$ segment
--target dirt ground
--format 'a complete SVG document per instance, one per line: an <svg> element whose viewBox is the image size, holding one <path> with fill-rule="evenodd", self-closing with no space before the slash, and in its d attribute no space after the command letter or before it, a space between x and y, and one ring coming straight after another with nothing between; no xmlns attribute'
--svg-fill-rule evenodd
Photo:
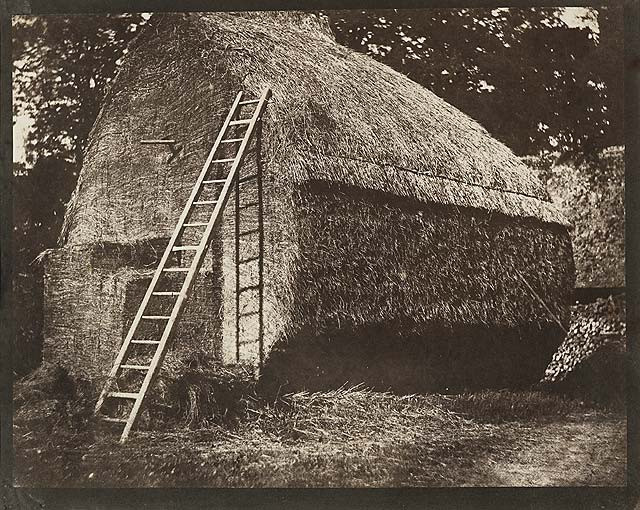
<svg viewBox="0 0 640 510"><path fill-rule="evenodd" d="M612 485L621 486L626 484L626 427L623 420L618 421L571 423L563 424L555 423L523 430L518 440L523 448L511 459L498 459L495 463L488 466L488 474L496 486L569 486Z"/></svg>
<svg viewBox="0 0 640 510"><path fill-rule="evenodd" d="M626 421L622 419L599 419L587 418L586 420L566 423L554 423L531 426L524 424L513 425L493 446L486 456L478 450L474 460L478 470L469 473L469 483L459 479L459 485L508 486L624 486L626 482Z"/></svg>
<svg viewBox="0 0 640 510"><path fill-rule="evenodd" d="M467 397L421 396L396 396L361 390L302 395L290 401L287 408L260 408L235 427L212 425L195 429L184 428L136 432L124 446L117 443L117 434L96 433L90 428L63 433L63 425L47 429L17 416L14 427L15 484L24 487L410 487L471 486L624 486L626 482L626 417L620 412L597 410L534 393L524 394L501 393Z"/></svg>

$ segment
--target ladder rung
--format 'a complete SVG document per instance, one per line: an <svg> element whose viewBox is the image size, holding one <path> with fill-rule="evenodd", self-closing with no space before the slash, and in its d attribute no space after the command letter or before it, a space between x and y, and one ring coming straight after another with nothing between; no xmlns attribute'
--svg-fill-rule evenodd
<svg viewBox="0 0 640 510"><path fill-rule="evenodd" d="M183 227L197 227L206 226L209 224L206 222L195 222L191 223L185 223L184 222Z"/></svg>
<svg viewBox="0 0 640 510"><path fill-rule="evenodd" d="M212 205L217 203L218 201L216 200L214 201L194 201L193 204L196 205Z"/></svg>
<svg viewBox="0 0 640 510"><path fill-rule="evenodd" d="M131 340L131 343L136 344L154 344L156 345L160 343L160 341L152 340Z"/></svg>
<svg viewBox="0 0 640 510"><path fill-rule="evenodd" d="M145 139L140 141L141 144L175 144L177 140L169 139Z"/></svg>
<svg viewBox="0 0 640 510"><path fill-rule="evenodd" d="M234 120L229 122L229 125L238 125L249 124L251 121L251 119L240 119L238 120Z"/></svg>
<svg viewBox="0 0 640 510"><path fill-rule="evenodd" d="M132 365L124 364L126 365L122 365L119 367L123 369L140 370L147 370L151 367L150 366L138 365Z"/></svg>
<svg viewBox="0 0 640 510"><path fill-rule="evenodd" d="M139 393L124 392L109 392L108 394L107 392L107 397L115 398L130 399L137 399L139 395Z"/></svg>
<svg viewBox="0 0 640 510"><path fill-rule="evenodd" d="M116 418L105 416L100 416L100 419L107 422L118 423L127 423L128 420L123 418Z"/></svg>
<svg viewBox="0 0 640 510"><path fill-rule="evenodd" d="M259 314L259 311L251 311L249 312L243 312L239 314L238 313L238 317L243 317L255 315Z"/></svg>
<svg viewBox="0 0 640 510"><path fill-rule="evenodd" d="M225 159L213 160L212 163L224 163L233 162L237 159L235 158L227 158Z"/></svg>
<svg viewBox="0 0 640 510"><path fill-rule="evenodd" d="M246 259L240 260L238 262L239 264L243 264L248 263L259 260L260 258L260 256L254 256L256 257L251 257Z"/></svg>
<svg viewBox="0 0 640 510"><path fill-rule="evenodd" d="M163 271L168 272L186 272L190 271L190 268L174 267L169 267L171 268L167 268L163 269Z"/></svg>
<svg viewBox="0 0 640 510"><path fill-rule="evenodd" d="M242 184L253 179L257 178L258 176L257 174L253 174L239 179L239 183Z"/></svg>
<svg viewBox="0 0 640 510"><path fill-rule="evenodd" d="M188 245L186 246L174 246L172 249L172 251L194 251L199 249L199 247L197 246L192 246Z"/></svg>
<svg viewBox="0 0 640 510"><path fill-rule="evenodd" d="M254 104L261 102L260 101L259 99L258 99L254 99L250 100L241 101L237 104L241 105Z"/></svg>
<svg viewBox="0 0 640 510"><path fill-rule="evenodd" d="M241 142L245 139L243 138L235 138L231 139L221 140L220 144L221 143L234 143Z"/></svg>
<svg viewBox="0 0 640 510"><path fill-rule="evenodd" d="M252 286L248 286L242 287L238 289L238 293L240 293L251 290L258 290L260 289L260 285L250 285Z"/></svg>
<svg viewBox="0 0 640 510"><path fill-rule="evenodd" d="M202 184L210 184L221 183L225 183L226 181L226 179L212 179L210 180L204 180L203 179Z"/></svg>
<svg viewBox="0 0 640 510"><path fill-rule="evenodd" d="M258 206L259 204L259 202L251 202L246 204L245 204L238 207L238 209L246 209L252 207Z"/></svg>
<svg viewBox="0 0 640 510"><path fill-rule="evenodd" d="M144 315L140 318L144 319L153 320L166 320L170 319L170 316L158 316L152 315L144 316Z"/></svg>
<svg viewBox="0 0 640 510"><path fill-rule="evenodd" d="M254 229L252 229L247 231L241 232L237 235L242 236L249 235L260 232L260 229L258 228Z"/></svg>
<svg viewBox="0 0 640 510"><path fill-rule="evenodd" d="M172 291L159 291L155 292L152 292L152 295L163 296L176 296L180 295L180 292Z"/></svg>

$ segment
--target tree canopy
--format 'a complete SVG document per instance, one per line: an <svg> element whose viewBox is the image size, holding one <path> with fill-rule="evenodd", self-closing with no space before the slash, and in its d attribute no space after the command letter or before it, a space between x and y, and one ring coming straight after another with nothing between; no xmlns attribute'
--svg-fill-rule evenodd
<svg viewBox="0 0 640 510"><path fill-rule="evenodd" d="M14 65L13 80L14 114L25 114L33 119L33 126L26 139L26 148L27 161L32 164L40 157L53 157L77 164L82 162L82 153L92 125L97 115L108 86L114 77L129 42L136 34L146 18L139 14L116 15L15 17L13 25L13 57Z"/></svg>
<svg viewBox="0 0 640 510"><path fill-rule="evenodd" d="M623 32L621 8L598 8L585 11L599 27L599 33L587 24L572 28L562 18L563 8L481 9L372 10L329 11L325 13L339 42L380 60L425 86L477 120L519 154L532 154L550 150L593 152L610 145L623 143ZM74 163L81 163L84 146L102 100L130 41L149 17L141 14L18 17L14 23L14 112L27 114L35 120L25 146L28 160L32 165L38 157L53 156Z"/></svg>
<svg viewBox="0 0 640 510"><path fill-rule="evenodd" d="M331 13L330 20L339 42L362 51L387 64L428 88L477 120L519 155L534 154L551 150L576 153L593 153L604 147L623 143L623 28L621 8L603 8L584 10L592 23L573 28L563 21L563 8L490 9L383 10L379 11L342 11ZM591 27L597 22L599 33Z"/></svg>

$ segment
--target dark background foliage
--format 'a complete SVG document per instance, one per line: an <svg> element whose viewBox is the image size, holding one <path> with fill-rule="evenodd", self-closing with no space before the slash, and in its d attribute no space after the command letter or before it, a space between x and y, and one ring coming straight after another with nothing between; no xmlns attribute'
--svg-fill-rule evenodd
<svg viewBox="0 0 640 510"><path fill-rule="evenodd" d="M589 13L598 22L599 34L587 27L571 28L559 16L562 11L558 8L509 9L432 9L428 10L338 11L329 16L339 42L365 52L422 84L478 121L519 155L535 154L550 150L592 154L605 147L623 143L623 35L622 8L599 8Z"/></svg>

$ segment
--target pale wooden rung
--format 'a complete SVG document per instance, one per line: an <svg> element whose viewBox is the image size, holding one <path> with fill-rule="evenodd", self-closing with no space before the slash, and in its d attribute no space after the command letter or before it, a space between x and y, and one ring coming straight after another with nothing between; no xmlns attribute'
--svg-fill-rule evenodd
<svg viewBox="0 0 640 510"><path fill-rule="evenodd" d="M172 291L158 291L152 293L153 295L164 296L176 296L180 294L180 292Z"/></svg>
<svg viewBox="0 0 640 510"><path fill-rule="evenodd" d="M217 201L194 201L193 204L196 205L212 205L217 203Z"/></svg>
<svg viewBox="0 0 640 510"><path fill-rule="evenodd" d="M144 319L153 320L167 320L171 317L169 316L158 316L152 315L144 316L144 315L140 318Z"/></svg>
<svg viewBox="0 0 640 510"><path fill-rule="evenodd" d="M151 367L150 366L138 365L134 365L124 364L126 365L121 365L120 369L121 368L123 369L140 370L147 370Z"/></svg>
<svg viewBox="0 0 640 510"><path fill-rule="evenodd" d="M239 206L238 209L245 209L258 206L261 204L258 202L250 202Z"/></svg>
<svg viewBox="0 0 640 510"><path fill-rule="evenodd" d="M221 140L220 144L221 143L234 143L241 142L245 139L243 138L232 138L234 139L229 139Z"/></svg>
<svg viewBox="0 0 640 510"><path fill-rule="evenodd" d="M211 180L204 180L203 179L202 184L208 184L225 183L226 181L226 179L215 179Z"/></svg>
<svg viewBox="0 0 640 510"><path fill-rule="evenodd" d="M241 101L240 100L239 105L256 104L261 100L257 99L251 99L253 100L247 100Z"/></svg>
<svg viewBox="0 0 640 510"><path fill-rule="evenodd" d="M191 269L190 268L174 267L170 267L172 268L167 268L163 269L163 271L168 272L187 272Z"/></svg>
<svg viewBox="0 0 640 510"><path fill-rule="evenodd" d="M107 393L108 398L109 397L115 398L132 399L137 399L139 395L138 393L122 392L111 392Z"/></svg>
<svg viewBox="0 0 640 510"><path fill-rule="evenodd" d="M237 159L235 158L224 158L226 159L213 160L212 163L226 163L233 162Z"/></svg>
<svg viewBox="0 0 640 510"><path fill-rule="evenodd" d="M239 183L242 184L243 184L254 179L256 179L260 176L257 174L251 174L253 175L246 176L239 179Z"/></svg>
<svg viewBox="0 0 640 510"><path fill-rule="evenodd" d="M172 249L172 251L194 251L198 249L200 247L196 246L174 246Z"/></svg>
<svg viewBox="0 0 640 510"><path fill-rule="evenodd" d="M121 418L116 418L104 416L101 416L100 419L107 422L120 423L127 423L127 419Z"/></svg>
<svg viewBox="0 0 640 510"><path fill-rule="evenodd" d="M136 344L152 344L156 345L160 343L160 341L150 340L131 340L131 343Z"/></svg>
<svg viewBox="0 0 640 510"><path fill-rule="evenodd" d="M197 227L206 226L209 224L206 222L195 222L191 223L187 223L183 224L183 227Z"/></svg>
<svg viewBox="0 0 640 510"><path fill-rule="evenodd" d="M238 125L249 124L251 121L251 119L239 119L241 120L237 120L231 121L230 120L229 125Z"/></svg>
<svg viewBox="0 0 640 510"><path fill-rule="evenodd" d="M238 291L238 293L240 293L252 290L259 290L261 286L259 284L257 285L253 285L239 288Z"/></svg>

